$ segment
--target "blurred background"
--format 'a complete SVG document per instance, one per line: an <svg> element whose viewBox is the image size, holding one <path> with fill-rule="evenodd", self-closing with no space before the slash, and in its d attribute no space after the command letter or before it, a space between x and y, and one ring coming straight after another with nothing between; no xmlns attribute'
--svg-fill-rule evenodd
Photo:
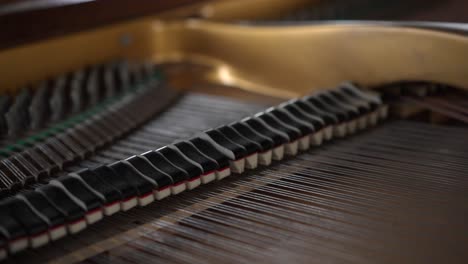
<svg viewBox="0 0 468 264"><path fill-rule="evenodd" d="M94 0L0 0L0 48L4 48L46 37L58 36L65 33L80 31L102 25L129 20L143 16L148 16L185 6L197 4L203 5L215 2L250 2L243 0L171 0ZM308 1L298 1L297 10L279 10L283 13L269 18L262 18L263 22L271 20L276 21L280 18L284 20L388 20L467 22L468 1L464 0L396 0L392 1L382 0L312 0ZM253 13L249 16L237 18L241 21L245 20L258 19ZM190 17L199 17L207 14L184 14ZM247 14L250 10L245 10Z"/></svg>

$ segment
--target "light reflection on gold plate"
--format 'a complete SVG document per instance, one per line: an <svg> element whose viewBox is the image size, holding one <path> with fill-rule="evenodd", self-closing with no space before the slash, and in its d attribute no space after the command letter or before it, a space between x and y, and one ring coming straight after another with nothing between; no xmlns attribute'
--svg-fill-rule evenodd
<svg viewBox="0 0 468 264"><path fill-rule="evenodd" d="M230 86L235 86L254 91L276 96L289 97L309 92L313 89L331 87L345 80L351 80L366 86L372 86L390 82L403 81L433 81L461 87L468 87L468 63L465 59L468 55L468 38L460 35L424 29L353 24L346 25L336 24L310 26L247 26L215 23L204 21L188 21L179 23L159 24L154 36L160 39L153 59L158 62L189 62L196 65L204 65L205 73L197 73L200 79Z"/></svg>
<svg viewBox="0 0 468 264"><path fill-rule="evenodd" d="M128 23L115 25L73 35L18 47L0 52L1 90L13 91L27 84L91 64L103 62L118 58L137 59L152 58L156 63L169 64L177 63L197 66L187 67L175 77L190 80L186 85L200 82L239 87L247 90L279 97L290 97L309 92L314 89L330 87L347 80L355 81L365 86L370 86L399 81L432 81L462 87L468 87L468 38L462 35L425 29L358 24L334 24L291 26L252 26L201 20L166 21L159 18L146 18ZM125 45L121 43L121 37L129 37L130 41Z"/></svg>

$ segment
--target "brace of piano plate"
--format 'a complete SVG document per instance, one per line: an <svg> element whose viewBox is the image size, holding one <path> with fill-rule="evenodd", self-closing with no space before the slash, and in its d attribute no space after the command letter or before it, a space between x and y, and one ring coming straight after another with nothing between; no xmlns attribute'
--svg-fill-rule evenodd
<svg viewBox="0 0 468 264"><path fill-rule="evenodd" d="M440 29L419 28L409 25L366 24L360 23L287 26L254 26L196 20L178 21L173 22L150 18L136 21L18 47L0 52L0 70L2 74L2 89L12 91L29 83L36 81L90 64L98 63L117 57L124 57L130 60L150 58L157 63L187 63L198 67L188 66L178 74L178 78L238 87L259 93L288 98L303 94L315 89L334 86L345 80L352 80L366 87L399 81L430 81L468 88L467 61L463 59L468 56L468 39L462 33L450 33ZM40 64L30 63L41 60Z"/></svg>

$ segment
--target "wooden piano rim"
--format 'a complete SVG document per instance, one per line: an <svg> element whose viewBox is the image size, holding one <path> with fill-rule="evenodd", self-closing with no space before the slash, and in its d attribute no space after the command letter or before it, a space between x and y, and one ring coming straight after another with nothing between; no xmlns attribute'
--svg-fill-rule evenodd
<svg viewBox="0 0 468 264"><path fill-rule="evenodd" d="M224 21L233 19L238 20L246 19L271 18L280 16L299 8L315 4L319 0L291 0L287 1L279 0L180 0L176 1L168 0L143 0L132 6L127 0L101 1L79 0L68 1L46 0L37 1L23 0L8 0L0 3L0 25L2 25L2 34L0 34L0 50L53 37L58 37L107 25L111 23L121 23L146 16L152 16L156 15L161 18L176 19L195 17Z"/></svg>
<svg viewBox="0 0 468 264"><path fill-rule="evenodd" d="M430 81L468 88L468 63L464 58L468 57L468 38L463 35L427 29L406 27L391 27L383 25L343 24L302 25L294 26L250 26L200 20L167 21L156 18L145 18L140 20L106 27L0 51L0 68L3 92L14 93L18 88L89 65L122 58L132 60L151 59L158 63L182 63L191 65L178 75L194 81L240 87L250 91L285 98L296 96L317 89L333 86L345 80L351 80L366 86L370 86L399 81Z"/></svg>

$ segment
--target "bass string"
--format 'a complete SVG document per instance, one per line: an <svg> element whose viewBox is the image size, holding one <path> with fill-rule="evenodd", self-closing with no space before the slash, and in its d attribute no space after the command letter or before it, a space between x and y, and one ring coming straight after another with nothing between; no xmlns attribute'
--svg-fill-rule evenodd
<svg viewBox="0 0 468 264"><path fill-rule="evenodd" d="M468 123L468 115L466 115L464 111L462 112L461 112L457 109L450 108L445 105L433 101L422 99L418 99L410 97L402 97L402 100L406 101L411 103L428 109L437 113L442 114L446 116L465 123Z"/></svg>
<svg viewBox="0 0 468 264"><path fill-rule="evenodd" d="M324 158L320 157L313 157L313 159L307 159L307 157L299 157L304 159L304 164L309 168L315 166L315 170L325 172L329 171L341 177L351 175L359 179L365 176L366 177L371 179L373 184L375 182L383 184L383 187L388 187L386 186L403 188L403 190L407 189L409 186L413 187L414 183L419 179L415 177L413 179L413 174L408 171L398 171L398 169L390 167L381 169L377 166L368 163L362 164L355 162L349 162L338 159L334 159L329 157ZM418 183L415 191L425 191L429 190L434 191L440 190L439 187L435 187L431 182L424 178L424 182ZM428 178L433 178L437 180L437 178L430 175ZM338 160L340 164L336 164ZM356 168L357 164L360 167ZM414 175L418 177L418 174ZM412 177L408 177L410 174Z"/></svg>
<svg viewBox="0 0 468 264"><path fill-rule="evenodd" d="M136 131L102 150L95 153L87 159L73 166L66 167L64 171L59 172L52 176L44 178L43 182L47 182L52 179L61 175L83 168L95 167L107 163L111 163L118 160L124 159L132 155L139 154L149 150L148 146L152 146L152 150L167 145L178 139L190 136L197 132L213 127L217 124L222 123L227 123L240 118L244 116L246 111L252 113L266 107L250 103L248 104L228 98L216 97L212 97L202 100L203 96L191 93L186 95L174 106L163 113ZM172 113L178 113L180 109L187 105L198 104L192 107L198 107L198 111L194 111L189 115L185 114L176 119L166 117ZM209 111L220 108L224 110L228 110L231 115L214 115ZM143 139L135 140L139 132L145 132L147 135ZM33 185L27 189L36 188L43 184L39 183ZM202 101L205 105L199 105ZM202 123L201 120L207 120ZM196 100L192 99L193 96Z"/></svg>
<svg viewBox="0 0 468 264"><path fill-rule="evenodd" d="M443 154L452 156L463 155L461 156L468 154L468 152L463 149L463 145L456 145L460 142L466 141L466 136L463 138L447 140L442 138L451 134L449 133L432 138L410 137L403 139L404 135L398 134L392 132L393 136L382 136L375 138L369 138L363 142L369 142L369 144L363 144L363 146L371 146L375 145L380 146L392 147L399 150L415 150L424 154L428 153L429 154L438 155ZM454 147L450 152L444 152L444 145L450 145ZM431 145L427 146L430 141ZM420 141L416 143L415 141Z"/></svg>
<svg viewBox="0 0 468 264"><path fill-rule="evenodd" d="M87 248L76 248L74 252L58 259L55 263L65 263L76 262L76 260L84 260L83 255L93 255L106 250L113 248L118 245L126 242L126 241L134 239L142 235L140 231L142 227L146 227L151 224L144 224L141 226L134 227L135 230L126 230L122 235L111 237L95 244L99 246L93 245L91 249ZM128 221L126 224L133 222L137 219L141 219L141 214L137 217L133 218L129 216L129 214L138 212L140 213L144 211L151 215L151 220L158 219L166 219L167 215L160 215L159 212L158 207L166 203L173 205L177 201L184 198L183 202L185 203L189 200L190 194L187 198L183 193L181 198L175 197L171 197L162 201L157 204L150 205L144 208L139 208L123 214L119 214L114 217L107 218L94 226L98 229L116 225L117 229L121 228L116 221L124 221L121 219L127 219ZM179 219L191 216L185 211L178 210L180 211L174 211L172 215L179 217ZM189 206L193 207L196 212L207 209L208 208L194 203ZM81 234L83 238L86 237L88 230L86 230ZM112 224L108 224L107 220L113 220ZM211 186L203 186L208 188Z"/></svg>
<svg viewBox="0 0 468 264"><path fill-rule="evenodd" d="M186 113L185 113L177 118L171 117L165 121L163 120L155 119L154 123L150 123L142 129L147 135L144 139L146 141L142 144L138 144L138 140L134 140L133 136L126 138L121 141L116 143L117 147L120 144L131 144L135 148L125 154L135 154L135 151L147 151L149 146L144 144L151 143L154 148L161 147L178 139L190 136L199 131L213 127L220 123L227 123L238 119L244 116L242 111L249 110L251 114L260 108L258 106L254 107L246 108L244 104L237 105L230 109L230 113L234 113L232 116L226 115L226 113L213 116L210 112L211 110L216 109L216 105L220 103L218 102L204 106L198 105L199 110ZM179 107L174 107L173 111L169 110L168 112L179 112ZM241 114L236 111L242 109ZM240 105L244 107L240 109Z"/></svg>
<svg viewBox="0 0 468 264"><path fill-rule="evenodd" d="M199 131L214 126L214 123L221 123L239 119L245 115L246 111L253 112L263 109L266 106L257 105L220 97L212 97L208 99L201 100L204 96L190 93L182 98L176 105L143 126L143 128L160 128L160 131L166 131L166 134L174 134L169 140L171 141L184 136L179 133L173 133L172 128L176 128L176 131L186 132L187 131ZM104 150L97 153L90 159L98 162L92 164L96 165L103 164L102 161L109 162L125 158L131 155L143 152L148 150L148 145L136 144L133 149L129 148L120 148L119 151L110 151ZM62 253L70 252L77 248L90 244L89 240L93 241L98 239L94 239L88 234L85 239L80 242L81 236L74 237L68 241L64 241L63 245L70 245L71 251L64 248L60 249L55 246L58 252L65 251ZM185 120L169 118L165 117L167 113L178 113L180 109L191 104L196 104L190 107L196 107L199 111L192 111L190 116L185 115ZM166 145L170 141L162 142L155 137L160 135L154 133L149 133L149 138L151 138L151 145L156 147ZM121 142L125 144L132 144L132 140L133 133L110 147L118 146ZM189 122L195 115L200 120L211 120L204 126L199 126L200 122ZM222 116L214 116L210 111L216 112L217 108L231 113L227 115L224 111ZM128 226L128 219L115 224L116 227L123 227L122 230L126 230L125 226ZM42 249L40 253L33 250L30 253L21 255L30 255L36 258L41 255ZM77 166L72 166L57 175L61 175L69 171L77 170ZM37 188L45 183L37 183L26 189ZM54 177L48 177L42 182L47 182ZM95 226L90 226L89 229L96 231ZM138 129L135 134L143 130L145 129ZM200 102L205 103L200 106ZM185 125L177 125L181 123ZM107 153L103 155L99 153ZM112 153L115 155L108 155ZM101 236L96 235L97 238ZM60 254L53 254L59 256ZM100 234L99 232L94 234Z"/></svg>
<svg viewBox="0 0 468 264"><path fill-rule="evenodd" d="M372 155L372 153L366 154L358 155L354 153L345 153L331 150L333 151L325 153L322 157L352 162L357 162L358 160L360 164L374 164L375 166L379 166L383 168L395 168L398 164L402 165L407 166L408 170L412 171L422 173L427 170L432 170L434 175L439 175L444 173L444 169L449 173L452 173L457 176L457 172L462 173L461 169L454 166L448 166L444 168L440 166L435 166L439 164L435 164L432 166L425 166L418 161L420 160L412 160L409 158L405 160L398 160L393 157L389 157L385 159L381 159L382 155Z"/></svg>
<svg viewBox="0 0 468 264"><path fill-rule="evenodd" d="M388 129L383 129L387 131L381 135L385 135L392 134L397 131L402 133L406 133L409 138L416 136L421 137L436 137L443 136L449 134L453 135L453 137L447 138L439 138L445 140L449 140L462 138L466 137L466 127L459 126L448 126L433 124L423 122L404 120L398 120L390 123L397 124ZM377 131L381 127L376 127L374 131Z"/></svg>
<svg viewBox="0 0 468 264"><path fill-rule="evenodd" d="M362 166L362 168L370 169L374 168L383 172L398 172L399 168L396 166L401 165L405 165L408 172L412 172L416 175L424 174L424 172L430 169L430 170L434 172L428 175L428 179L434 178L433 179L442 183L445 182L453 182L450 177L446 177L449 179L440 179L437 175L443 176L444 172L442 169L429 166L428 165L429 169L424 167L424 164L417 164L407 162L403 162L399 163L398 161L383 160L376 157L369 157L369 155L359 155L345 154L335 153L321 152L320 157L314 158L305 157L303 158L312 161L333 162L333 160L340 160L343 166L353 166L353 164ZM458 170L447 169L448 173L453 173L453 175L460 175L461 172ZM460 178L456 181L458 182L462 178Z"/></svg>
<svg viewBox="0 0 468 264"><path fill-rule="evenodd" d="M217 217L218 221L218 222L223 220L223 216L222 215ZM199 226L200 226L199 222L195 222L193 225L195 228ZM213 215L211 215L209 220L214 221L216 221L216 219L213 219ZM217 232L220 234L226 233L226 229L225 231L224 227L222 232ZM249 240L251 245L253 242L251 236ZM227 225L226 224L226 221L223 221L223 226ZM252 225L252 223L249 223L249 225ZM254 227L257 227L258 229L258 225ZM213 222L208 223L210 224ZM229 235L231 235L230 232ZM226 237L225 234L224 237ZM178 247L179 246L175 247L178 248ZM258 252L257 255L259 254ZM211 233L213 233L212 231ZM238 235L237 237L239 237ZM211 225L210 226L211 228Z"/></svg>
<svg viewBox="0 0 468 264"><path fill-rule="evenodd" d="M424 218L432 214L431 207L426 206L426 208L419 208L422 206L414 206L413 203L411 208L405 207L400 205L392 206L393 204L383 201L378 200L379 202L372 207L372 204L359 206L354 207L357 199L354 197L350 197L352 202L342 201L344 204L349 203L352 205L341 208L337 208L337 205L331 205L333 210L338 210L350 213L364 215L367 213L373 215L367 217L379 220L384 220L391 216L394 211L400 211L404 209L408 212L408 217L417 217ZM278 196L282 194L287 198L291 197L291 186L287 186L288 191L284 191L285 187L280 185L274 186L276 183L267 186L272 188L261 187L255 194L260 193L268 195L269 194ZM292 192L298 192L298 188L302 193L290 199L298 200L305 191L301 190L300 186L295 188ZM304 203L309 202L314 199L316 190L309 195L313 198L306 198ZM327 205L323 205L322 201L317 202L322 207L327 207ZM329 194L327 196L337 199ZM320 191L317 195L323 195ZM339 194L341 192L335 192Z"/></svg>
<svg viewBox="0 0 468 264"><path fill-rule="evenodd" d="M425 98L425 101L430 103L431 104L435 104L460 113L464 115L468 116L467 99L462 97L449 96L447 97L431 97Z"/></svg>
<svg viewBox="0 0 468 264"><path fill-rule="evenodd" d="M442 146L446 144L453 144L452 151L456 151L462 153L466 153L468 152L461 147L463 146L455 145L461 141L466 140L467 136L466 134L467 130L466 128L453 131L449 130L442 130L436 125L429 127L423 126L419 129L424 131L422 132L417 132L417 130L408 129L402 128L407 122L388 122L384 129L383 127L377 127L367 132L364 142L372 142L375 144L386 145L394 147L400 145L401 148L409 144L408 148L415 148L419 150L430 151L430 148ZM346 141L346 144L352 144L357 141L359 136ZM432 129L439 133L429 133L423 130L432 130ZM427 146L427 142L431 142L432 146ZM358 142L363 142L360 138ZM450 138L446 136L450 134Z"/></svg>
<svg viewBox="0 0 468 264"><path fill-rule="evenodd" d="M294 166L285 165L281 167L285 169L294 168L303 168L304 172L296 173L292 175L285 172L277 174L284 177L284 181L291 181L301 183L311 183L316 186L320 186L324 188L331 188L336 187L343 191L347 191L351 189L353 193L357 193L366 197L379 197L390 201L395 197L403 197L406 199L410 199L416 202L422 199L433 202L442 202L432 194L428 196L427 190L433 191L427 188L423 190L412 188L406 184L400 182L396 177L392 177L393 174L388 174L389 178L378 170L378 174L371 171L348 169L339 167L327 166L317 163L311 169L310 162L306 162L306 166L299 163ZM398 176L403 176L408 175L407 173L403 173Z"/></svg>
<svg viewBox="0 0 468 264"><path fill-rule="evenodd" d="M230 213L228 212L232 212L232 210L228 211L221 212L223 213L219 215L221 221L225 224L226 222L226 215ZM279 226L274 226L274 229L271 229L270 232L275 232L275 230L278 230ZM252 222L248 222L250 223L244 224L244 226L248 226L252 225ZM264 219L258 222L262 222L260 223L264 224ZM294 237L295 236L299 235L297 233L293 233ZM257 226L255 230L259 229L258 228Z"/></svg>
<svg viewBox="0 0 468 264"><path fill-rule="evenodd" d="M244 188L241 189L244 189L247 185L247 187L255 189L259 189L259 187L264 186L272 182L265 182L264 176L260 182L262 184L253 184L249 183L249 185L245 184L246 185L238 185ZM276 197L278 193L278 188L274 188L276 189L268 189L270 197ZM224 198L229 199L233 197L231 196L236 194L236 193L232 191L232 189L228 190L224 190L229 192L229 195L225 194L226 195L220 197ZM223 213L230 212L238 210L237 206L233 208L232 206L226 209L224 209L228 211L222 211ZM243 201L242 206L242 208L245 208L244 204L248 201L249 203L252 199L252 197L253 196L249 195L249 200L245 201ZM218 222L224 219L224 215L222 214L217 214L218 218ZM217 202L206 204L204 205L209 206L214 206L218 203ZM252 209L257 210L263 206L261 204L254 208ZM187 198L184 196L180 196L182 197L176 197L176 199L182 199ZM217 196L216 197L217 193L213 193L214 197L219 199L219 195ZM168 206L172 206L172 204L166 203L161 203ZM278 175L280 178L286 176L284 175ZM300 158L305 156L310 154L306 154L301 156L300 157ZM291 162L296 160L292 160L285 163ZM341 167L339 164L342 162L338 162L338 166ZM235 179L241 181L242 183L242 179ZM189 219L193 217L189 217L185 219ZM305 196L309 199L310 196ZM312 192L311 196L313 196L314 195ZM200 192L202 191L200 187ZM112 226L118 226L116 225L112 224L114 225ZM337 163L336 161L335 159L335 163ZM294 164L290 166L294 166ZM198 202L202 202L204 201L200 201ZM248 212L250 212L250 210L247 211ZM242 211L245 213L246 211ZM129 217L130 219L133 217ZM290 233L287 234L291 235Z"/></svg>
<svg viewBox="0 0 468 264"><path fill-rule="evenodd" d="M221 223L224 222L225 224L227 219L226 215L230 213L235 212L235 214L239 214L239 204L241 208L247 208L245 207L252 209L247 211L252 215L252 210L256 211L260 210L262 213L259 214L258 217L263 216L270 211L265 212L265 208L264 203L252 208L252 198L259 199L256 195L250 193L248 194L243 194L245 197L246 195L251 199L241 202L243 203L235 203L236 206L232 207L227 206L224 210L218 209L222 206L225 206L226 203L219 204L215 202L212 202L213 208L207 211L211 211L215 210L214 208L219 211L219 214L213 216L218 216L217 220ZM265 188L266 185L263 183L259 185L252 185L252 181L247 182L256 190L260 188ZM220 187L220 189L226 191L233 192L232 189L227 187ZM278 194L278 189L272 189L274 190L269 190L271 194ZM200 197L198 203L202 203L205 201ZM252 222L242 223L245 225L252 225ZM199 194L202 196L209 193L204 192ZM220 197L218 193L212 194L216 197ZM198 217L203 214L203 215L207 214L204 212L201 214L195 215ZM260 179L264 179L264 175L257 177ZM278 230L277 228L282 229L279 227L274 225L275 229L273 230ZM280 175L279 178L284 177L284 175ZM212 220L213 215L212 214L210 219ZM292 221L292 219L288 218L289 221ZM263 218L262 221L258 220L261 222L265 221ZM244 181L248 181L245 178ZM245 213L246 211L240 211ZM190 219L196 217L190 217ZM193 225L196 226L196 223ZM265 174L265 172L262 173ZM242 180L239 181L242 182ZM284 214L281 215L284 216Z"/></svg>
<svg viewBox="0 0 468 264"><path fill-rule="evenodd" d="M350 153L361 155L387 155L388 159L397 160L402 160L398 158L403 154L405 158L409 158L413 161L417 162L421 162L422 160L431 162L430 165L435 165L434 162L436 162L438 166L446 166L446 164L459 167L463 165L463 157L459 157L455 156L450 153L447 154L443 163L440 159L442 156L438 153L434 153L419 151L415 151L411 149L411 147L398 148L398 146L389 147L384 145L382 146L368 141L363 144L357 144L347 145L344 147L338 145L334 146L327 146L326 148L330 150L337 150L341 152Z"/></svg>

